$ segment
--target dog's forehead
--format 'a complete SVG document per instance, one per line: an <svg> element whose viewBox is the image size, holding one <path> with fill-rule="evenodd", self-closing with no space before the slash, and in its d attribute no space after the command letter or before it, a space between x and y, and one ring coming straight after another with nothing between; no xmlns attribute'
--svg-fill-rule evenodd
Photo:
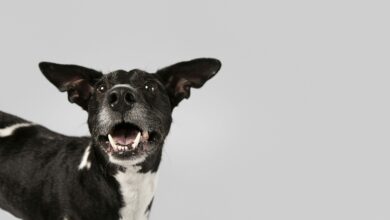
<svg viewBox="0 0 390 220"><path fill-rule="evenodd" d="M152 74L146 72L142 70L136 69L135 69L128 71L122 70L118 70L105 74L106 79L110 82L113 83L129 83L133 81L142 80L149 79L147 78L153 77Z"/></svg>

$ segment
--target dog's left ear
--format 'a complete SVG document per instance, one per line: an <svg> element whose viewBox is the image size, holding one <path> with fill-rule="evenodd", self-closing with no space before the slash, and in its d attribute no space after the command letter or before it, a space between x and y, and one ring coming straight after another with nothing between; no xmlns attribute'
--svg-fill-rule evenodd
<svg viewBox="0 0 390 220"><path fill-rule="evenodd" d="M94 85L103 75L102 73L95 70L75 65L68 65L58 64L46 62L39 63L39 67L42 72L47 79L53 84L62 92L67 92L69 101L77 104L85 110L89 109L88 108L88 103L90 98L94 91Z"/></svg>
<svg viewBox="0 0 390 220"><path fill-rule="evenodd" d="M200 58L189 61L181 62L167 67L157 71L156 75L157 74L162 82L165 86L170 97L172 109L173 108L178 105L181 100L186 99L190 97L190 88L201 88L204 84L207 81L214 76L219 71L221 67L221 63L219 60L211 58Z"/></svg>

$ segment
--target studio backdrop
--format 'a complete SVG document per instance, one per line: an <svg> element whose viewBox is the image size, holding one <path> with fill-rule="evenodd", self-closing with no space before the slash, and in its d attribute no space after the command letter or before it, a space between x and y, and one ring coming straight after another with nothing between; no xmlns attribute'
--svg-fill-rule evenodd
<svg viewBox="0 0 390 220"><path fill-rule="evenodd" d="M89 134L86 122L87 114L77 106L69 103L66 96L49 83L39 71L38 63L42 61L76 64L107 72L119 69L130 70L136 68L151 72L176 62L201 57L215 57L222 61L222 70L200 90L192 90L190 99L183 101L173 113L173 124L164 148L162 165L159 170L159 180L150 219L265 220L375 220L390 219L390 138L390 82L390 58L389 3L385 1L332 1L221 1L91 1L19 1L3 0L0 4L0 56L1 60L0 87L0 110L16 115L67 135L81 136ZM0 219L11 220L16 218L0 210Z"/></svg>

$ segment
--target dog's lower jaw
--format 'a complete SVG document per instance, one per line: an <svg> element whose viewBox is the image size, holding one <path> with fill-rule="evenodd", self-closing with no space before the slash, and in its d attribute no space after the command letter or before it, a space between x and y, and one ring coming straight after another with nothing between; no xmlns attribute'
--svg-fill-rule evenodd
<svg viewBox="0 0 390 220"><path fill-rule="evenodd" d="M141 156L137 158L129 160L122 160L118 159L111 155L108 155L109 161L112 163L116 165L123 166L121 167L128 168L137 167L137 165L143 163L145 161L146 157L147 156Z"/></svg>
<svg viewBox="0 0 390 220"><path fill-rule="evenodd" d="M109 164L120 167L123 169L128 168L132 168L136 167L139 171L141 173L153 172L157 172L161 161L162 153L162 149L164 142L160 142L157 146L154 146L155 149L146 153L140 155L129 159L123 158L119 158L115 157L112 153L107 153L104 147L100 146L98 141L91 144L93 151L97 152L97 158L102 158L97 162L105 165ZM87 148L84 154L88 153ZM88 161L83 163L88 164Z"/></svg>

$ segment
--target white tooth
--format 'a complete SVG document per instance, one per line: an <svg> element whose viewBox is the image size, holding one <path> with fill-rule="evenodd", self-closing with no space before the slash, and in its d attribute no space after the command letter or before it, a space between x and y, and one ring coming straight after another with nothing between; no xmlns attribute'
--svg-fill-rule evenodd
<svg viewBox="0 0 390 220"><path fill-rule="evenodd" d="M118 147L110 134L109 133L108 138L110 143L114 150L114 151L118 151Z"/></svg>
<svg viewBox="0 0 390 220"><path fill-rule="evenodd" d="M149 139L149 135L147 131L144 131L142 135L143 142L145 142Z"/></svg>
<svg viewBox="0 0 390 220"><path fill-rule="evenodd" d="M129 150L127 146L126 145L125 149L127 152Z"/></svg>
<svg viewBox="0 0 390 220"><path fill-rule="evenodd" d="M132 145L133 149L135 149L138 145L141 137L141 133L139 131L134 142Z"/></svg>

